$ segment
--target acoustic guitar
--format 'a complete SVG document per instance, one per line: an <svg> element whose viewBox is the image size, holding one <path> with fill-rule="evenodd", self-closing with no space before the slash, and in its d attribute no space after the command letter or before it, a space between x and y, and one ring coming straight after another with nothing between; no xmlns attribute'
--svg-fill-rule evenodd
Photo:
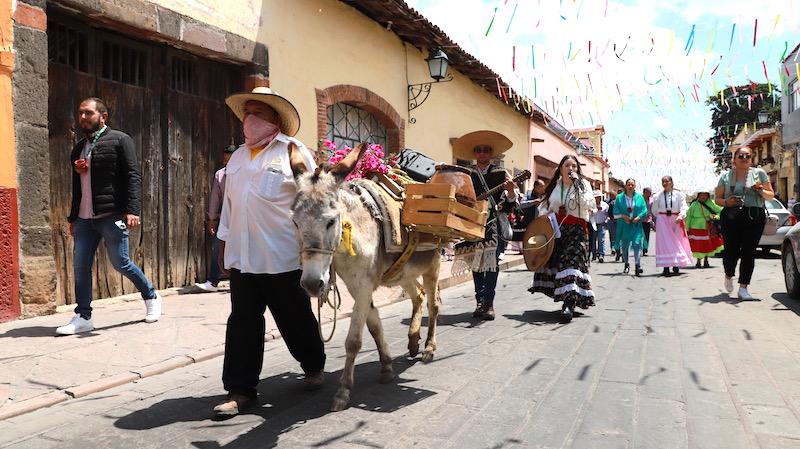
<svg viewBox="0 0 800 449"><path fill-rule="evenodd" d="M502 184L490 189L484 193L478 196L476 200L479 201L484 200L490 196L494 194L503 188L503 184ZM527 180L531 178L531 173L529 170L525 170L511 179L515 183L519 183Z"/></svg>

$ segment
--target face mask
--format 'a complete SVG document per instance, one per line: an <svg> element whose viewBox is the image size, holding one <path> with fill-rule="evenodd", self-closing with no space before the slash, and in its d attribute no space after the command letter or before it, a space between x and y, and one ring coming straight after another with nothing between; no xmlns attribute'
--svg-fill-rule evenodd
<svg viewBox="0 0 800 449"><path fill-rule="evenodd" d="M278 133L279 129L278 125L274 124L254 115L247 115L243 124L243 129L245 137L245 141L246 145L253 145L260 142L268 137L273 137Z"/></svg>

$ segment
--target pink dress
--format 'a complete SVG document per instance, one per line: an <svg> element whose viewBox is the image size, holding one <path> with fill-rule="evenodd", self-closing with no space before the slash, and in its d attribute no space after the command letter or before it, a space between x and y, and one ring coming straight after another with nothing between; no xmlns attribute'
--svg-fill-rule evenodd
<svg viewBox="0 0 800 449"><path fill-rule="evenodd" d="M692 265L693 261L691 248L684 221L688 208L684 195L676 190L669 192L661 192L655 196L651 210L656 222L656 267L679 267ZM680 218L680 223L676 220Z"/></svg>

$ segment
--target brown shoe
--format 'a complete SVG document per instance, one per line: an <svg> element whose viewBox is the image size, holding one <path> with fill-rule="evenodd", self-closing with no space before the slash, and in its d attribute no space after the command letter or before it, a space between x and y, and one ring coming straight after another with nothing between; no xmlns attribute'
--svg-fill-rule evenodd
<svg viewBox="0 0 800 449"><path fill-rule="evenodd" d="M491 304L486 304L483 311L482 318L485 320L494 320L495 318L495 313L493 309L493 305Z"/></svg>
<svg viewBox="0 0 800 449"><path fill-rule="evenodd" d="M315 373L306 373L303 380L304 388L309 391L318 390L324 386L325 378L324 371L320 371Z"/></svg>
<svg viewBox="0 0 800 449"><path fill-rule="evenodd" d="M255 398L249 397L241 394L229 393L224 401L214 407L213 411L217 417L230 417L239 414L245 407L250 405Z"/></svg>

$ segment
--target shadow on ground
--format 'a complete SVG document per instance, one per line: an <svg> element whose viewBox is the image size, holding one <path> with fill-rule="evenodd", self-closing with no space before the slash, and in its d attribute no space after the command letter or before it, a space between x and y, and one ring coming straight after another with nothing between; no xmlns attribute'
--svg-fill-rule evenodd
<svg viewBox="0 0 800 449"><path fill-rule="evenodd" d="M195 422L198 426L219 427L247 426L253 424L252 415L260 416L264 421L232 441L223 443L216 440L202 441L185 441L187 445L203 449L227 447L255 447L266 448L275 447L281 434L311 420L320 418L330 413L330 408L342 371L327 373L325 386L321 390L310 392L303 390L298 374L287 372L262 379L259 384L259 399L257 404L246 409L239 415L223 421L212 420L212 408L224 399L223 395L207 397L194 397L163 400L146 409L134 412L116 420L115 427L130 430L150 430L180 422ZM356 365L354 372L356 386L351 395L351 406L368 412L391 413L434 396L434 392L403 385L410 380L404 380L401 375L418 361L402 356L394 359L395 380L387 384L378 384L379 361ZM307 447L323 447L354 436L367 422L353 422L348 426L342 426L342 433L336 437L317 441L306 441Z"/></svg>

